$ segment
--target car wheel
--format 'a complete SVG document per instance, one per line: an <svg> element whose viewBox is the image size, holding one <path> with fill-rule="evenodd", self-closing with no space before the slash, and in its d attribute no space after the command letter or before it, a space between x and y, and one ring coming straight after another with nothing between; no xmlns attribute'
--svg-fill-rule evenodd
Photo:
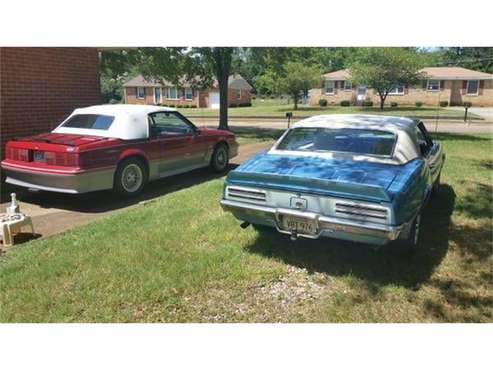
<svg viewBox="0 0 493 370"><path fill-rule="evenodd" d="M229 162L229 155L227 146L224 144L218 144L215 148L211 158L211 167L214 171L219 173L225 171L228 166Z"/></svg>
<svg viewBox="0 0 493 370"><path fill-rule="evenodd" d="M115 174L114 183L114 191L121 195L128 196L126 197L134 196L140 193L144 186L147 180L147 173L146 168L142 161L136 158L129 158L122 161L119 165Z"/></svg>

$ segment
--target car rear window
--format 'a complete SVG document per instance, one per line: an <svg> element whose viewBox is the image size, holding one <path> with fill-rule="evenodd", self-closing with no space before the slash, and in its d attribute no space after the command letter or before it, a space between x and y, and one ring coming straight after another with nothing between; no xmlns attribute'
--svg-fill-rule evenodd
<svg viewBox="0 0 493 370"><path fill-rule="evenodd" d="M104 130L108 130L112 124L115 116L104 115L90 114L81 114L70 117L61 127L76 128L87 129Z"/></svg>
<svg viewBox="0 0 493 370"><path fill-rule="evenodd" d="M276 148L280 150L297 151L334 152L345 152L366 155L391 156L396 139L396 135L390 132L378 130L360 129L351 129L343 128L339 129L323 128L296 128L289 131Z"/></svg>

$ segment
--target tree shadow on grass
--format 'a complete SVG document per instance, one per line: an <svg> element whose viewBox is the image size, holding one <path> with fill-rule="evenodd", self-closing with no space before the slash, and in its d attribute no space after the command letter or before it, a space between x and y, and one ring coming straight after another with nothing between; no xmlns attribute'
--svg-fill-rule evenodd
<svg viewBox="0 0 493 370"><path fill-rule="evenodd" d="M440 264L448 249L450 223L455 201L455 193L449 185L442 185L440 193L430 201L422 216L422 226L420 248L414 253L405 253L397 243L391 243L375 251L370 245L348 242L325 238L316 240L300 239L295 242L291 242L288 237L270 229L260 229L257 239L246 248L253 253L257 253L272 258L279 259L288 264L307 269L310 272L319 272L334 276L350 275L365 280L369 290L375 293L384 285L392 284L412 288L417 288L430 277L436 267Z"/></svg>

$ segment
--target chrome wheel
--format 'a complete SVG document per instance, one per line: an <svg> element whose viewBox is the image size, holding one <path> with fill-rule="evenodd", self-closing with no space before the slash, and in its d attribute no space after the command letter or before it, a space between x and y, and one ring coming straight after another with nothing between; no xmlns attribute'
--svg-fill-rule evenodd
<svg viewBox="0 0 493 370"><path fill-rule="evenodd" d="M143 174L141 168L135 163L128 164L123 170L121 177L121 184L124 190L130 193L137 191L141 187L143 180Z"/></svg>
<svg viewBox="0 0 493 370"><path fill-rule="evenodd" d="M219 144L215 149L213 155L211 159L211 166L215 172L223 172L226 168L228 166L229 160L229 155L227 146L224 144Z"/></svg>
<svg viewBox="0 0 493 370"><path fill-rule="evenodd" d="M220 148L217 152L216 159L216 164L218 168L224 168L227 162L227 154L225 149L224 148Z"/></svg>

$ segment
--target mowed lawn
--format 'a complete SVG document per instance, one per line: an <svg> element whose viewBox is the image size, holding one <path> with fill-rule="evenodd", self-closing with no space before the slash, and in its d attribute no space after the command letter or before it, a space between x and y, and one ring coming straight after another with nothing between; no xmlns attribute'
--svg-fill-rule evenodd
<svg viewBox="0 0 493 370"><path fill-rule="evenodd" d="M414 255L402 253L392 244L375 251L369 246L327 239L290 242L288 237L269 231L258 232L253 228L241 229L237 220L222 211L218 203L221 196L223 179L215 179L157 198L152 202L117 212L110 217L56 236L19 245L0 257L0 321L5 322L492 322L492 176L493 144L491 136L442 135L447 158L442 177L441 193L432 200L423 217L421 249Z"/></svg>
<svg viewBox="0 0 493 370"><path fill-rule="evenodd" d="M348 107L334 106L326 107L299 105L298 110L293 110L293 104L284 99L253 99L251 107L232 107L227 110L230 117L273 117L284 118L286 112L293 112L294 117L303 117L324 114L351 114L355 113L366 114L376 114L391 115L415 117L424 119L436 118L437 114L441 118L463 119L465 113L461 110L452 110L439 107L428 107L402 106L394 107L386 106L382 112L377 106L369 107L352 106ZM219 117L219 110L203 108L178 108L180 112L189 117ZM469 119L476 119L480 117L470 113L468 115Z"/></svg>

